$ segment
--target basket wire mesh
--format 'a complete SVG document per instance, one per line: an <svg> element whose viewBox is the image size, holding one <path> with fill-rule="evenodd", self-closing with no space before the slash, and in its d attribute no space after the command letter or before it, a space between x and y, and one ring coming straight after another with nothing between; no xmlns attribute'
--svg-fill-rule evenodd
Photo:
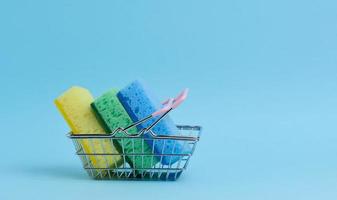
<svg viewBox="0 0 337 200"><path fill-rule="evenodd" d="M119 129L110 135L95 135L91 134L81 135L75 135L69 132L68 137L73 141L77 154L82 162L83 166L91 178L98 179L117 179L121 180L125 179L142 180L175 180L179 178L182 173L187 167L190 159L193 154L200 136L202 127L198 126L178 125L178 133L173 136L162 135L154 133L151 129L145 131L143 130L136 135L129 135L125 129ZM103 143L104 140L109 140L112 145L117 143L121 144L121 151L114 153L106 152ZM83 146L83 141L86 141L93 149L93 143L100 144L103 151L101 152L85 152ZM94 167L92 163L92 157L106 161L105 162L105 167ZM124 152L124 144L125 140L131 140L133 145L133 152ZM142 158L142 163L141 167L132 166L127 162L130 157L134 160L137 159ZM183 149L187 147L192 150L186 153L182 152L176 153L174 150L177 143L183 146ZM122 156L122 163L114 162L114 165L108 165L108 160L116 156L117 155ZM143 167L143 161L146 156L152 158L152 163L150 168ZM142 151L135 153L134 146L136 140L140 140L142 145ZM152 154L144 153L144 145L150 142L146 140L151 140L151 144ZM161 153L155 153L154 148L155 144L159 142L163 143ZM173 143L172 152L168 153L165 149L168 142ZM169 158L169 164L162 164L162 160L164 156ZM115 136L117 132L122 132L124 136L120 137ZM170 162L173 157L178 158L176 162ZM148 133L148 137L143 136ZM159 160L159 162L155 162L155 160Z"/></svg>

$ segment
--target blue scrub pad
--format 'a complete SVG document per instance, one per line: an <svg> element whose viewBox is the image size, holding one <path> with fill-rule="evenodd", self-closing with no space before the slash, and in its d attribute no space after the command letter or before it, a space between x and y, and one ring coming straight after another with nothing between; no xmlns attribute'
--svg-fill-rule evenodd
<svg viewBox="0 0 337 200"><path fill-rule="evenodd" d="M136 80L118 92L117 96L125 109L131 118L133 122L135 122L148 116L162 107L161 103L157 99L151 92L143 82ZM154 152L156 155L161 154L184 154L192 152L188 145L183 145L183 142L179 141L171 140L158 140L154 142L151 140L146 140L150 146L154 145ZM178 135L178 130L176 126L168 115L167 115L155 126L152 129L156 134L161 135ZM178 161L182 157L178 156L162 156L162 158L159 158L161 163L165 165L172 164ZM137 126L138 130L148 127L156 120L159 116L147 121ZM150 138L151 136L145 133L145 137Z"/></svg>

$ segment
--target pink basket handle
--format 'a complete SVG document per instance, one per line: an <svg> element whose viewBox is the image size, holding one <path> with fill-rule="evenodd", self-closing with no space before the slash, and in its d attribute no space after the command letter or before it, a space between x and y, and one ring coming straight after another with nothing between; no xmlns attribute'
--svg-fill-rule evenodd
<svg viewBox="0 0 337 200"><path fill-rule="evenodd" d="M163 114L171 109L175 109L176 108L187 98L188 92L189 91L188 88L186 88L175 98L170 98L162 103L163 107L159 110L154 112L152 115L152 117L154 117Z"/></svg>

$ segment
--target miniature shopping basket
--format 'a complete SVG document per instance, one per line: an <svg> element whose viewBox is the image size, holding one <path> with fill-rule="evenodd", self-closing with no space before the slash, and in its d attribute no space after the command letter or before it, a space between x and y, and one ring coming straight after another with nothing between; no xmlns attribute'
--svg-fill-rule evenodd
<svg viewBox="0 0 337 200"><path fill-rule="evenodd" d="M140 180L177 180L185 169L186 169L190 159L193 154L200 136L202 128L199 126L177 125L178 132L174 135L165 135L158 133L156 133L151 129L155 126L172 110L182 103L186 99L188 90L186 89L175 98L171 98L164 102L162 108L147 117L136 122L126 127L119 127L110 134L75 134L69 133L68 136L73 141L77 154L82 162L84 168L90 176L95 179ZM109 140L111 145L117 143L122 144L122 151L117 153L105 152L86 152L83 147L83 140L92 145L94 141L102 146L101 150L105 148L103 144L105 140ZM92 157L99 159L103 158L106 162L114 156L121 156L124 162L122 164L110 166L106 164L107 167L94 167L92 163ZM143 147L141 152L134 153L134 149L132 153L125 152L123 142L126 139L133 142L133 149L135 143L140 141ZM136 134L130 134L128 131L129 129L145 122L157 116L160 116L148 127L141 130ZM143 157L152 155L152 160L154 158L161 161L164 158L170 157L170 162L166 163L160 162L156 162L150 167L143 167ZM132 166L127 162L127 157L142 157L142 166ZM166 151L167 145L164 144L182 145L182 149L187 148L191 150L187 152L174 152L175 147L170 147L170 152ZM148 144L150 139L152 154L144 153L144 144ZM159 143L163 144L160 153L154 151L154 144ZM175 161L171 163L171 158L174 158Z"/></svg>

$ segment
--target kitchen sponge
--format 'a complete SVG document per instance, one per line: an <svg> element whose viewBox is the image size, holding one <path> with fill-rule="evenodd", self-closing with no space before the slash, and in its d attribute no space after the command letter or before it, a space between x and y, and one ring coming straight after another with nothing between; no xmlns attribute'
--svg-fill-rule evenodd
<svg viewBox="0 0 337 200"><path fill-rule="evenodd" d="M118 91L113 89L107 92L95 100L91 105L97 117L106 131L110 133L119 127L124 128L133 123L128 114L116 96ZM124 138L114 140L119 148L120 152L127 154L146 154L146 156L136 155L137 156L127 155L126 158L129 164L136 169L145 168L150 168L157 163L157 159L152 155L152 148L141 138ZM127 130L131 134L137 134L137 129L134 127ZM117 132L115 136L120 137L127 136L122 132Z"/></svg>
<svg viewBox="0 0 337 200"><path fill-rule="evenodd" d="M89 91L81 87L74 86L76 87L72 87L56 99L55 98L55 103L57 107L70 127L73 134L105 134L104 129L100 125L91 109L90 105L93 101L93 98ZM79 142L83 148L84 152L89 154L94 153L106 153L119 154L115 148L112 143L109 139L93 139L90 141L86 139L80 139ZM97 156L89 155L88 157L92 168L114 168L118 166L122 163L122 159L119 155L105 156Z"/></svg>
<svg viewBox="0 0 337 200"><path fill-rule="evenodd" d="M135 122L144 118L150 115L162 107L160 103L147 87L145 84L138 80L136 80L123 89L119 91L117 95L120 101L131 118ZM190 149L187 144L186 146L183 144L184 142L173 140L157 140L154 144L152 140L146 140L150 146L154 145L155 154L181 154L190 153ZM178 130L173 122L169 116L167 115L155 126L151 129L158 135L178 135ZM177 161L182 157L178 156L171 156L167 155L161 157L160 162L165 165L172 164ZM158 117L156 117L148 121L137 126L139 130L150 126ZM145 134L145 137L152 137L148 135L150 134Z"/></svg>

